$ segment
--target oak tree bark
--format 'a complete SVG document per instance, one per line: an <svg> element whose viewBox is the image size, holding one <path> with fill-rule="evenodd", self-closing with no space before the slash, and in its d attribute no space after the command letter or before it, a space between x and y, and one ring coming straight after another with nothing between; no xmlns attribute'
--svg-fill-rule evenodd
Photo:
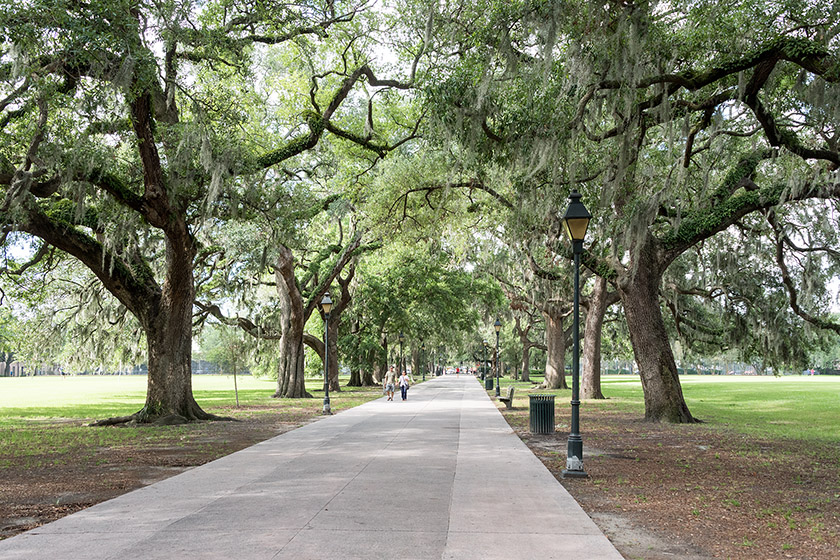
<svg viewBox="0 0 840 560"><path fill-rule="evenodd" d="M635 357L638 364L645 400L645 419L651 421L667 421L677 423L690 423L695 421L688 408L682 392L677 370L661 311L659 293L663 271L654 240L649 236L636 253L639 259L631 282L619 282L619 290Z"/></svg>
<svg viewBox="0 0 840 560"><path fill-rule="evenodd" d="M608 284L605 278L595 277L594 287L588 303L588 311L586 315L583 353L581 389L581 399L605 399L601 389L601 347L602 331L605 313L610 300L618 301L618 294L612 293L612 299L608 293Z"/></svg>
<svg viewBox="0 0 840 560"><path fill-rule="evenodd" d="M280 311L280 325L281 335L279 351L278 380L277 388L273 396L277 398L307 398L313 396L306 391L304 373L304 328L306 317L302 297L295 277L292 251L282 244L279 248L279 254L275 267L275 274Z"/></svg>
<svg viewBox="0 0 840 560"><path fill-rule="evenodd" d="M542 387L546 389L569 389L565 377L566 334L563 325L564 319L569 313L555 305L547 304L543 311L545 322L546 358L545 379Z"/></svg>

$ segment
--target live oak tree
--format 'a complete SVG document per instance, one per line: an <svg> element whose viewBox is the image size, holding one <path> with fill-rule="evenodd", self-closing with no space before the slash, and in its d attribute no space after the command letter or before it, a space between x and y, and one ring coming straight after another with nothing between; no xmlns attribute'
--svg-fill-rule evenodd
<svg viewBox="0 0 840 560"><path fill-rule="evenodd" d="M618 286L645 391L646 419L685 422L694 420L683 399L659 299L664 272L678 256L751 213L785 204L789 200L838 196L830 178L840 159L833 137L834 125L820 115L836 102L822 94L816 98L807 90L831 91L837 79L834 59L820 34L822 16L814 18L803 30L790 23L800 15L782 10L760 20L772 31L726 37L724 46L705 45L681 26L674 27L672 18L681 17L696 24L700 34L713 24L699 8L661 16L636 7L612 16L617 31L609 37L616 42L621 37L646 54L635 55L635 65L630 73L603 59L601 77L591 83L581 99L578 113L584 136L620 162L609 170L612 179L608 195L616 224L621 223L625 232L614 231L615 247L629 257L621 260L618 250L612 265L600 271ZM688 44L679 57L663 61L658 49L682 39ZM604 107L617 109L607 121L602 118ZM740 17L755 17L754 8L745 8ZM619 50L618 61L630 56L629 50ZM807 116L791 118L792 112L804 109ZM796 85L797 75L808 84Z"/></svg>
<svg viewBox="0 0 840 560"><path fill-rule="evenodd" d="M180 421L209 418L192 396L190 369L195 271L213 254L202 245L203 232L215 227L214 204L229 185L278 172L283 163L312 149L327 133L377 151L383 144L369 132L344 130L340 110L355 88L400 85L378 80L364 57L348 46L334 69L310 68L309 95L296 119L261 125L273 96L255 94L253 69L259 56L277 49L291 49L310 62L317 59L317 45L330 36L351 45L365 33L361 3L328 1L299 3L169 2L110 0L89 3L38 1L3 2L0 19L3 47L0 62L0 176L4 199L0 206L5 230L25 232L79 260L137 320L145 335L149 372L146 405L134 415L112 421L152 421L166 417Z"/></svg>
<svg viewBox="0 0 840 560"><path fill-rule="evenodd" d="M527 381L530 349L535 346L540 347L545 351L546 359L542 389L569 389L565 375L566 352L572 328L567 320L571 316L572 308L569 300L561 295L564 279L559 274L552 277L542 277L534 273L534 269L543 272L535 263L534 257L530 254L523 256L516 252L511 252L506 260L511 261L508 267L494 267L493 277L502 288L516 317L516 325L515 330L523 345L522 361L523 375ZM540 345L532 342L528 339L528 332L537 315L542 318L544 344ZM524 329L520 324L520 319L523 315L527 320L527 325ZM513 280L518 275L522 280Z"/></svg>
<svg viewBox="0 0 840 560"><path fill-rule="evenodd" d="M452 32L460 60L433 93L442 126L466 148L532 177L547 176L540 189L518 190L518 196L533 194L547 207L564 208L562 200L572 184L584 193L596 220L585 264L619 290L645 393L645 418L654 421L693 422L680 386L660 306L663 274L679 255L737 222L743 216L799 199L836 197L837 143L836 139L837 71L835 15L811 6L746 2L721 10L705 4L671 2L667 11L645 3L614 4L597 10L584 1L559 7L537 1L503 5L496 3L439 15L456 29L469 30L469 41Z"/></svg>
<svg viewBox="0 0 840 560"><path fill-rule="evenodd" d="M310 226L300 228L301 235L294 240L285 239L272 223L262 223L259 229L268 235L226 235L224 254L233 256L220 259L214 271L214 280L203 285L197 304L203 316L212 316L226 324L239 328L255 339L262 341L264 351L276 352L278 385L274 397L300 398L311 396L305 389L304 366L304 343L312 348L323 358L324 349L321 335L315 336L305 331L309 319L320 314L320 322L324 319L319 303L328 290L334 303L329 323L331 355L335 356L338 329L344 311L351 302L350 286L359 259L363 254L378 249L380 242L364 240L364 233L351 226L340 227L343 222L352 223L352 219L315 215L324 213L320 209L322 202L313 206L313 210L298 216L312 222ZM338 361L330 360L331 388L337 390ZM227 297L230 307L235 305L233 312L224 312L219 305L207 302L221 301ZM261 293L267 288L271 294Z"/></svg>

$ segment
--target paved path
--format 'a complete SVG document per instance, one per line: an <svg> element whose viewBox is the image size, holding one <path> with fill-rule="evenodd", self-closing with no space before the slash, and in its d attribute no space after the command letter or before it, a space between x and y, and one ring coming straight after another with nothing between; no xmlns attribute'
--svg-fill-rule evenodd
<svg viewBox="0 0 840 560"><path fill-rule="evenodd" d="M0 559L145 560L182 558L239 560L262 559L526 559L571 558L586 560L622 558L589 517L508 426L477 380L471 377L446 376L411 388L408 401L387 402L384 398L313 423L241 451L12 538L0 542Z"/></svg>

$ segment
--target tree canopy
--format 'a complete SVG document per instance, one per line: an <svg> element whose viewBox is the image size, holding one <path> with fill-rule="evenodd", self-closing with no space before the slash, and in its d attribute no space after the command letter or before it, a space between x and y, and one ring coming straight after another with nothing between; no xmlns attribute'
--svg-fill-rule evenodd
<svg viewBox="0 0 840 560"><path fill-rule="evenodd" d="M836 342L840 326L833 313L836 302L840 88L837 7L802 1L554 3L539 0L431 3L406 0L378 3L326 0L283 2L106 0L90 2L0 2L0 178L7 291L19 309L41 310L98 356L117 348L127 362L144 357L150 371L147 403L131 420L152 421L172 414L188 420L208 418L191 396L189 368L193 335L208 320L242 329L276 369L279 397L303 397L304 343L322 355L318 303L328 291L337 305L326 326L343 362L357 372L354 383L373 382L390 359L395 333L405 332L413 345L452 346L468 357L494 317L501 314L515 335L504 338L526 370L531 346L546 346L546 384L563 386L570 293L571 250L559 223L572 189L580 192L594 217L584 256L585 374L596 378L605 318L612 349L629 339L645 392L645 418L654 421L694 422L682 394L673 346L694 354L724 350L769 367L798 367ZM601 395L595 380L584 392ZM96 336L110 327L121 336ZM337 383L337 362L328 375Z"/></svg>

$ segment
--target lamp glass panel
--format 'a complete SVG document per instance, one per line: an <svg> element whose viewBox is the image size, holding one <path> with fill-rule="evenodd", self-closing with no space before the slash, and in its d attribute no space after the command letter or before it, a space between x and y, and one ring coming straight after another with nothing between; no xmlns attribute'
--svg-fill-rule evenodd
<svg viewBox="0 0 840 560"><path fill-rule="evenodd" d="M325 295L322 300L321 302L321 306L325 314L329 314L331 310L333 303L329 295Z"/></svg>
<svg viewBox="0 0 840 560"><path fill-rule="evenodd" d="M569 238L574 241L581 241L584 239L590 218L585 218L568 218L564 220L564 228Z"/></svg>

